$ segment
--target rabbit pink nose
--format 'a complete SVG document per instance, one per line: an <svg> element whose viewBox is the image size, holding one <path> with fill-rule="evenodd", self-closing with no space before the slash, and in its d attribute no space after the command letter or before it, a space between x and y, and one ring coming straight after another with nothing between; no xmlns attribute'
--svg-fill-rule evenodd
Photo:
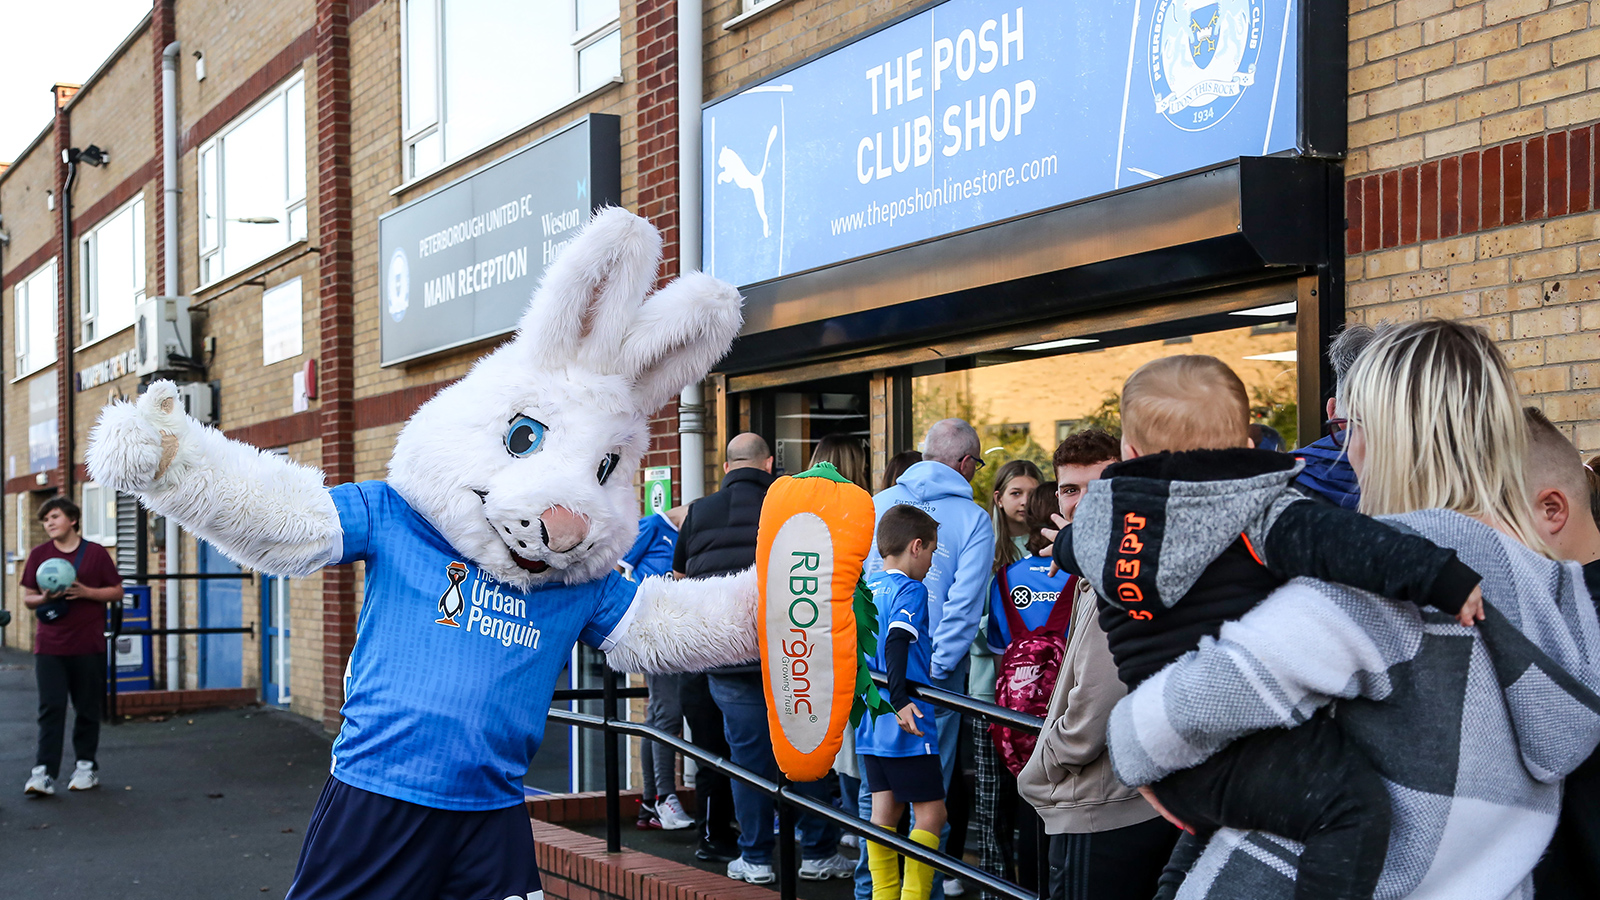
<svg viewBox="0 0 1600 900"><path fill-rule="evenodd" d="M586 519L578 514L564 507L553 506L540 515L544 542L548 548L556 552L567 552L578 546L586 538L589 526Z"/></svg>

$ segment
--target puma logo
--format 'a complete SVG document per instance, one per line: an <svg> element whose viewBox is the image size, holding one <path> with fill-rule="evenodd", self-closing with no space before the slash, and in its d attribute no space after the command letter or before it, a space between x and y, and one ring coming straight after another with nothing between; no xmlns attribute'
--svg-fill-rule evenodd
<svg viewBox="0 0 1600 900"><path fill-rule="evenodd" d="M770 150L778 135L778 126L773 126L770 131L760 172L752 173L741 157L730 147L724 146L717 157L721 170L717 177L718 184L732 183L740 188L751 191L763 228L763 237L770 237L770 227L765 207L764 190L764 179L770 158Z"/></svg>

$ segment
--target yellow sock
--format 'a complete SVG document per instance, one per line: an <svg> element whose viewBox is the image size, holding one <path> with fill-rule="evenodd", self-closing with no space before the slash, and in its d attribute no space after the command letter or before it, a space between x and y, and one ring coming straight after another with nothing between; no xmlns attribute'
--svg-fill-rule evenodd
<svg viewBox="0 0 1600 900"><path fill-rule="evenodd" d="M900 900L901 890L900 869L899 865L900 855L890 848L863 838L868 855L868 866L872 881L872 900Z"/></svg>
<svg viewBox="0 0 1600 900"><path fill-rule="evenodd" d="M907 858L905 864L905 877L899 900L928 900L932 888L934 873L932 866ZM910 831L909 839L915 843L932 850L938 850L940 842L939 835L920 829ZM875 892L874 900L879 900Z"/></svg>

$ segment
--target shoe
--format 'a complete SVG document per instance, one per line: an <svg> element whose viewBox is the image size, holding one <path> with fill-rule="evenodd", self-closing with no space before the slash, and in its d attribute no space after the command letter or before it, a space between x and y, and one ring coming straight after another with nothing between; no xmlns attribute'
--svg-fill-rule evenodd
<svg viewBox="0 0 1600 900"><path fill-rule="evenodd" d="M965 891L964 884L959 879L951 878L947 878L943 880L943 889L946 897L959 897L964 895Z"/></svg>
<svg viewBox="0 0 1600 900"><path fill-rule="evenodd" d="M697 859L710 862L727 862L739 859L741 855L736 845L729 843L722 843L703 839L694 853Z"/></svg>
<svg viewBox="0 0 1600 900"><path fill-rule="evenodd" d="M636 820L636 827L641 830L658 830L663 827L660 819L646 810L642 808L641 809Z"/></svg>
<svg viewBox="0 0 1600 900"><path fill-rule="evenodd" d="M92 761L79 760L76 764L76 768L68 786L70 791L84 791L96 788L99 783L97 769Z"/></svg>
<svg viewBox="0 0 1600 900"><path fill-rule="evenodd" d="M741 856L729 862L726 875L731 879L743 881L750 884L760 885L773 883L777 878L771 865L758 865L749 863Z"/></svg>
<svg viewBox="0 0 1600 900"><path fill-rule="evenodd" d="M55 780L48 775L46 766L40 765L32 768L30 777L25 784L24 793L28 795L41 796L51 796L55 794Z"/></svg>
<svg viewBox="0 0 1600 900"><path fill-rule="evenodd" d="M846 834L840 837L839 844L842 847L847 847L853 849L859 849L860 844L860 840L856 834Z"/></svg>
<svg viewBox="0 0 1600 900"><path fill-rule="evenodd" d="M660 823L660 827L666 830L681 830L695 826L695 820L687 814L674 793L659 801L657 805L657 815Z"/></svg>
<svg viewBox="0 0 1600 900"><path fill-rule="evenodd" d="M855 862L837 853L827 858L812 860L803 860L798 873L800 879L810 881L823 881L832 878L850 879L854 877Z"/></svg>

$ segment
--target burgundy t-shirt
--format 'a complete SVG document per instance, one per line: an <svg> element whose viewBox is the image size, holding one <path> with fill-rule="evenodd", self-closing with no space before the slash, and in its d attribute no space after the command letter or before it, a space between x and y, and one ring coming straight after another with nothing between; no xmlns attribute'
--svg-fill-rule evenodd
<svg viewBox="0 0 1600 900"><path fill-rule="evenodd" d="M84 599L69 599L66 614L51 624L37 619L34 654L65 655L104 654L106 647L105 629L107 604ZM21 579L22 585L32 591L40 591L35 577L39 566L48 559L61 558L72 564L82 548L82 560L78 567L77 580L87 587L98 588L120 586L122 579L111 557L103 546L93 542L81 541L82 546L69 553L61 552L52 541L47 541L30 550Z"/></svg>

